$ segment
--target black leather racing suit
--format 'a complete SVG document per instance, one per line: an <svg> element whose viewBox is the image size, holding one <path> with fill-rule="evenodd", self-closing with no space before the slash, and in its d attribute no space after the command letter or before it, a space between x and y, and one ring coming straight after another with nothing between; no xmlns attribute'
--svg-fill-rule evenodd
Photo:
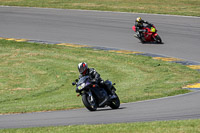
<svg viewBox="0 0 200 133"><path fill-rule="evenodd" d="M79 79L85 76L89 76L92 81L97 81L95 82L100 83L102 80L99 73L97 72L96 71L94 68L88 68L85 75L81 74L79 75Z"/></svg>
<svg viewBox="0 0 200 133"><path fill-rule="evenodd" d="M143 31L144 24L143 26L144 22L146 24L150 24L146 21L142 20L139 22L136 21L135 24L136 29L136 33L139 39L143 39L141 38L145 35L143 35L144 29ZM138 35L138 33L139 33L139 34Z"/></svg>
<svg viewBox="0 0 200 133"><path fill-rule="evenodd" d="M81 74L79 75L79 79L85 76L89 76L91 81L94 82L96 82L99 86L104 88L108 93L108 95L112 95L112 91L106 87L105 83L104 82L101 78L99 73L93 68L88 68L86 74L85 75Z"/></svg>

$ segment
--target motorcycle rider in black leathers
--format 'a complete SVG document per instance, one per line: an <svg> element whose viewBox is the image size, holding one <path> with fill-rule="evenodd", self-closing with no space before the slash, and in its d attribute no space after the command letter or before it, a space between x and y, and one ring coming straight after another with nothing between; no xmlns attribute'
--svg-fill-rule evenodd
<svg viewBox="0 0 200 133"><path fill-rule="evenodd" d="M112 99L116 98L116 95L113 94L111 90L112 89L107 88L105 83L104 80L102 80L99 73L97 72L96 71L94 68L88 68L88 67L87 63L83 62L78 64L78 68L80 75L79 74L79 79L83 77L84 76L89 76L91 81L94 82L96 82L99 86L104 88L107 92L110 98ZM77 89L76 91L78 91Z"/></svg>
<svg viewBox="0 0 200 133"><path fill-rule="evenodd" d="M144 34L142 33L147 32L143 30L144 24L143 26L144 22L146 24L150 24L148 22L141 19L141 17L138 17L135 21L136 33L135 37L138 37L143 43L145 39L144 38Z"/></svg>

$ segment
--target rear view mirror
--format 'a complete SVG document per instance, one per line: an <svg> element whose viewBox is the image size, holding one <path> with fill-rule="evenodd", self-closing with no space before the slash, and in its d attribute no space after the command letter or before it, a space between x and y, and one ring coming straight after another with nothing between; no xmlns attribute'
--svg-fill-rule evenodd
<svg viewBox="0 0 200 133"><path fill-rule="evenodd" d="M74 81L72 84L73 86L77 84L75 83Z"/></svg>

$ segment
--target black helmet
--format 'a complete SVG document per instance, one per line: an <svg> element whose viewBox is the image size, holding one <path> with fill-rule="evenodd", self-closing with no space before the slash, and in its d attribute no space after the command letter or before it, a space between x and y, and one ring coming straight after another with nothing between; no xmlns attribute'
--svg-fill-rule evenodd
<svg viewBox="0 0 200 133"><path fill-rule="evenodd" d="M84 62L80 63L79 62L78 67L79 73L85 75L87 71L88 67L86 63Z"/></svg>

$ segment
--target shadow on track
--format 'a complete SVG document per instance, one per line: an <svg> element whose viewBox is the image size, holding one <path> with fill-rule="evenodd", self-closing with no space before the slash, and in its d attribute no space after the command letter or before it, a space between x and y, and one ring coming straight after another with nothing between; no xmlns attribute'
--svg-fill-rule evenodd
<svg viewBox="0 0 200 133"><path fill-rule="evenodd" d="M139 42L142 44L151 45L149 44L160 45L164 45L164 42L159 43L153 42Z"/></svg>
<svg viewBox="0 0 200 133"><path fill-rule="evenodd" d="M104 111L108 111L117 110L126 109L126 107L121 107L117 109L105 108L101 108L95 111L92 112L95 112Z"/></svg>

